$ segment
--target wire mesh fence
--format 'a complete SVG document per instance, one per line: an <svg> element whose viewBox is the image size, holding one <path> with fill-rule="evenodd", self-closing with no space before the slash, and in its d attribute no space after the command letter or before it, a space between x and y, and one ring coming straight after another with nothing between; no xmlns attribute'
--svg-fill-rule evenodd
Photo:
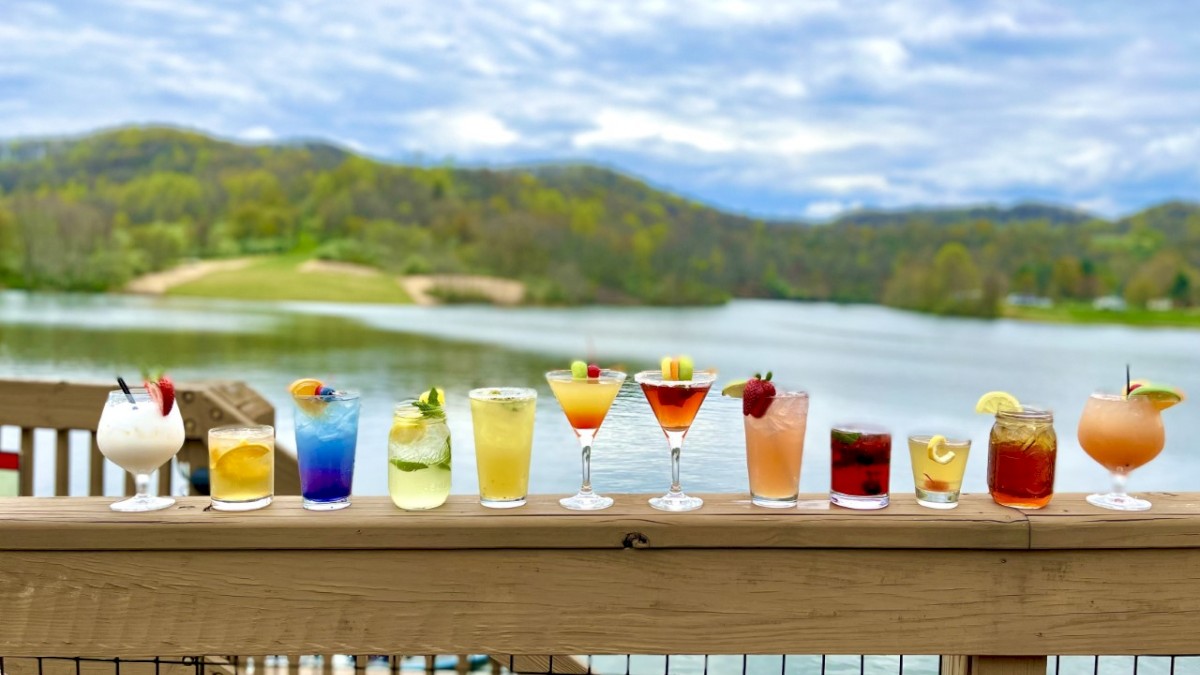
<svg viewBox="0 0 1200 675"><path fill-rule="evenodd" d="M339 656L310 656L131 658L62 657L0 658L0 675L318 675L330 673L339 675L429 672L490 672L495 674L540 675L942 675L941 657L928 655L882 656L818 655L662 655L531 656ZM1200 655L1162 656L1051 656L1047 661L1047 675L1200 675Z"/></svg>

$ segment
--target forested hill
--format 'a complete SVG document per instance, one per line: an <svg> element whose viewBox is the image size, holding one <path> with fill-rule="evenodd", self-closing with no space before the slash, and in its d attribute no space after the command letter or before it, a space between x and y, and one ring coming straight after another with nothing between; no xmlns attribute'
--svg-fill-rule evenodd
<svg viewBox="0 0 1200 675"><path fill-rule="evenodd" d="M167 267L185 258L300 251L327 258L370 264L394 273L471 272L526 280L532 302L599 302L706 303L733 297L778 297L885 303L933 311L990 314L1003 294L1012 291L1081 299L1117 291L1137 302L1168 295L1181 302L1200 303L1200 206L1183 203L1166 204L1114 223L1052 206L852 213L828 225L770 222L730 214L659 190L617 172L586 166L549 166L502 170L404 166L378 162L320 143L255 146L237 145L191 132L161 128L128 128L70 140L0 141L0 282L9 286L103 290L118 287L134 275Z"/></svg>

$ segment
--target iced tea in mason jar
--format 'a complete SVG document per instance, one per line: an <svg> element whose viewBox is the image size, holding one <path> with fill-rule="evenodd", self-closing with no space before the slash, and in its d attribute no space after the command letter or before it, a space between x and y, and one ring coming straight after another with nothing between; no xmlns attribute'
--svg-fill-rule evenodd
<svg viewBox="0 0 1200 675"><path fill-rule="evenodd" d="M1003 410L996 413L995 421L990 434L987 478L989 491L996 503L1007 507L1038 509L1045 507L1052 500L1056 465L1057 444L1052 411L1022 405L1018 410Z"/></svg>

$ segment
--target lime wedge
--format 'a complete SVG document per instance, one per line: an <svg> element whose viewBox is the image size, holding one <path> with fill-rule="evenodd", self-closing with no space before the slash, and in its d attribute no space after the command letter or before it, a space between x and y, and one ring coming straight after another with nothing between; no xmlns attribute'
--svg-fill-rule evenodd
<svg viewBox="0 0 1200 675"><path fill-rule="evenodd" d="M946 437L941 435L935 435L928 441L927 448L928 457L936 463L944 465L949 463L955 458L956 454L953 450L946 449L944 446L947 441Z"/></svg>
<svg viewBox="0 0 1200 675"><path fill-rule="evenodd" d="M1019 412L1022 408L1017 399L1009 393L998 391L992 391L981 396L976 405L975 410L978 413L994 414L1005 411L1014 412Z"/></svg>
<svg viewBox="0 0 1200 675"><path fill-rule="evenodd" d="M1182 392L1168 385L1158 384L1145 384L1135 388L1129 393L1129 397L1138 396L1148 397L1156 408L1161 411L1171 407L1183 401L1185 398Z"/></svg>
<svg viewBox="0 0 1200 675"><path fill-rule="evenodd" d="M748 380L738 380L726 384L721 391L722 395L735 398L742 398Z"/></svg>
<svg viewBox="0 0 1200 675"><path fill-rule="evenodd" d="M403 472L412 472L424 469L429 468L429 465L418 462L410 462L397 459L391 459L390 463L399 470Z"/></svg>

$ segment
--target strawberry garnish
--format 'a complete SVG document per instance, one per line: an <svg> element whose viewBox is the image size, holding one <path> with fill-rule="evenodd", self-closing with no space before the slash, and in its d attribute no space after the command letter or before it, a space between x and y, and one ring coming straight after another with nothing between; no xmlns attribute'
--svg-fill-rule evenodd
<svg viewBox="0 0 1200 675"><path fill-rule="evenodd" d="M768 372L765 379L758 374L746 382L743 394L743 414L759 418L763 417L768 409L776 392L774 384L770 382L773 373Z"/></svg>
<svg viewBox="0 0 1200 675"><path fill-rule="evenodd" d="M144 385L152 399L164 417L170 413L175 403L175 387L170 378L164 375L159 377L156 381L145 380Z"/></svg>

